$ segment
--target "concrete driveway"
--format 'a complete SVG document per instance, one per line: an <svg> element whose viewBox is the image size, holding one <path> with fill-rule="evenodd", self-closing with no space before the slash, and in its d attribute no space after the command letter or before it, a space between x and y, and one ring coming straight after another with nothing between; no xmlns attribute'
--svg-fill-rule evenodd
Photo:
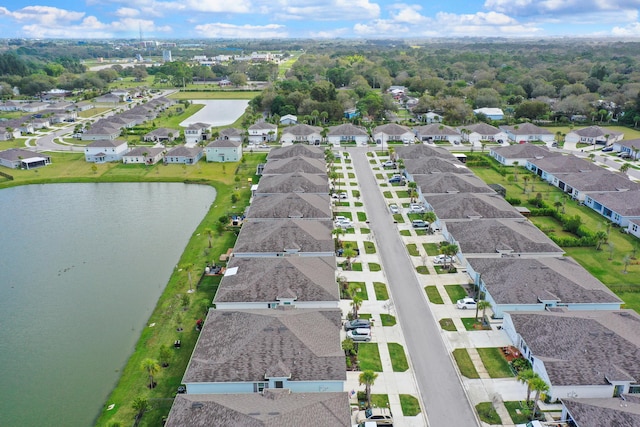
<svg viewBox="0 0 640 427"><path fill-rule="evenodd" d="M451 357L443 341L439 325L431 312L424 293L416 276L413 265L406 252L405 247L399 235L369 164L366 148L351 148L349 150L358 179L363 200L367 208L370 227L379 243L379 253L393 298L398 318L404 334L423 405L425 409L429 425L436 427L443 426L478 426L479 422L466 394Z"/></svg>

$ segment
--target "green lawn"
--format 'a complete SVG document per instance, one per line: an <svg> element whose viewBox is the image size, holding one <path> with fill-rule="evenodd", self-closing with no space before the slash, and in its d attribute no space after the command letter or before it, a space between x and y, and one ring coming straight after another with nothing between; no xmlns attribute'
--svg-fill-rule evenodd
<svg viewBox="0 0 640 427"><path fill-rule="evenodd" d="M455 267L450 267L446 269L441 265L435 265L434 267L438 275L439 274L452 274L457 272L457 271Z"/></svg>
<svg viewBox="0 0 640 427"><path fill-rule="evenodd" d="M492 402L480 402L475 407L477 412L480 420L488 424L501 424L502 421L499 415L493 406Z"/></svg>
<svg viewBox="0 0 640 427"><path fill-rule="evenodd" d="M414 256L420 256L420 254L415 243L411 243L406 245L409 255Z"/></svg>
<svg viewBox="0 0 640 427"><path fill-rule="evenodd" d="M360 229L360 233L364 235L369 234L370 234L370 229L368 228L363 227L361 228Z"/></svg>
<svg viewBox="0 0 640 427"><path fill-rule="evenodd" d="M479 378L479 375L468 353L467 349L463 348L453 349L453 355L459 369L462 375L468 378L475 379Z"/></svg>
<svg viewBox="0 0 640 427"><path fill-rule="evenodd" d="M351 212L347 212L337 211L335 212L334 213L334 218L338 216L345 216L343 217L350 219L348 220L353 220Z"/></svg>
<svg viewBox="0 0 640 427"><path fill-rule="evenodd" d="M382 313L380 314L382 325L383 326L393 326L396 324L396 320L395 316L388 314Z"/></svg>
<svg viewBox="0 0 640 427"><path fill-rule="evenodd" d="M352 281L348 284L349 288L355 288L360 290L358 291L357 292L357 296L361 298L361 299L365 301L368 300L368 294L365 282L360 282Z"/></svg>
<svg viewBox="0 0 640 427"><path fill-rule="evenodd" d="M514 376L506 359L499 348L476 348L479 354L485 367L491 378L508 378Z"/></svg>
<svg viewBox="0 0 640 427"><path fill-rule="evenodd" d="M440 253L439 249L439 245L435 243L423 243L423 246L428 256L435 256L439 254Z"/></svg>
<svg viewBox="0 0 640 427"><path fill-rule="evenodd" d="M417 398L412 395L406 394L400 394L399 396L403 414L405 416L417 416L421 411L419 401Z"/></svg>
<svg viewBox="0 0 640 427"><path fill-rule="evenodd" d="M356 271L360 272L363 271L362 263L352 263L351 268L352 271Z"/></svg>
<svg viewBox="0 0 640 427"><path fill-rule="evenodd" d="M398 223L403 223L405 222L403 217L402 214L393 214L393 219ZM410 230L405 230L408 231Z"/></svg>
<svg viewBox="0 0 640 427"><path fill-rule="evenodd" d="M392 191L384 191L383 194L384 197L387 198L392 198L393 196L391 192Z"/></svg>
<svg viewBox="0 0 640 427"><path fill-rule="evenodd" d="M358 211L357 214L358 221L362 222L366 222L367 220L367 216L365 212Z"/></svg>
<svg viewBox="0 0 640 427"><path fill-rule="evenodd" d="M363 242L364 246L364 249L366 254L375 254L376 252L375 244L373 242L365 241Z"/></svg>
<svg viewBox="0 0 640 427"><path fill-rule="evenodd" d="M425 286L425 291L430 302L434 304L444 304L442 297L439 292L436 286L434 285L427 285L429 286Z"/></svg>
<svg viewBox="0 0 640 427"><path fill-rule="evenodd" d="M514 424L524 424L529 421L530 408L528 408L525 401L505 401L504 404Z"/></svg>
<svg viewBox="0 0 640 427"><path fill-rule="evenodd" d="M420 274L426 275L430 274L428 268L425 266L421 265L416 267L416 271Z"/></svg>
<svg viewBox="0 0 640 427"><path fill-rule="evenodd" d="M411 236L411 231L409 230L400 230L399 233L402 236Z"/></svg>
<svg viewBox="0 0 640 427"><path fill-rule="evenodd" d="M448 295L452 302L454 302L467 296L467 292L463 286L461 285L445 285L445 289Z"/></svg>
<svg viewBox="0 0 640 427"><path fill-rule="evenodd" d="M381 270L381 265L377 263L368 263L369 270L372 272L382 271Z"/></svg>
<svg viewBox="0 0 640 427"><path fill-rule="evenodd" d="M388 300L389 298L388 292L385 283L379 282L375 282L373 283L376 297L376 300L381 301Z"/></svg>
<svg viewBox="0 0 640 427"><path fill-rule="evenodd" d="M470 318L466 317L465 318L461 318L461 320L467 331L473 331L486 329L487 330L491 330L490 326L488 326L484 327L482 323L475 318L473 317ZM479 316L481 316L481 313L479 313Z"/></svg>
<svg viewBox="0 0 640 427"><path fill-rule="evenodd" d="M396 192L398 198L409 198L409 192L406 190L401 190Z"/></svg>
<svg viewBox="0 0 640 427"><path fill-rule="evenodd" d="M403 372L407 371L409 367L405 352L403 346L397 343L387 343L388 351L389 351L393 369L394 372Z"/></svg>
<svg viewBox="0 0 640 427"><path fill-rule="evenodd" d="M382 408L388 408L389 406L389 399L387 394L372 394L371 396L371 400L372 406Z"/></svg>
<svg viewBox="0 0 640 427"><path fill-rule="evenodd" d="M370 370L377 372L382 372L382 364L380 358L378 344L376 343L358 343L358 357L360 369L361 371Z"/></svg>
<svg viewBox="0 0 640 427"><path fill-rule="evenodd" d="M442 329L446 331L457 331L457 329L452 319L450 318L443 318L439 320L439 323Z"/></svg>

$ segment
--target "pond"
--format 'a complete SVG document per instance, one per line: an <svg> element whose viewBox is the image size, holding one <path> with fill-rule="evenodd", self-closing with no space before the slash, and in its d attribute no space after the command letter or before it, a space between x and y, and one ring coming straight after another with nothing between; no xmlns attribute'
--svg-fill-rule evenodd
<svg viewBox="0 0 640 427"><path fill-rule="evenodd" d="M190 100L195 104L203 104L206 106L184 121L180 123L180 126L186 127L191 124L199 122L211 124L214 127L229 125L235 122L244 112L249 103L249 100Z"/></svg>

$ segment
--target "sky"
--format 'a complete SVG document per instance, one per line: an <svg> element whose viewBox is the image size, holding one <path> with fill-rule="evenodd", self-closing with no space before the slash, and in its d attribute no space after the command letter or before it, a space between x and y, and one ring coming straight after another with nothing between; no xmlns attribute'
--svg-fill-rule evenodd
<svg viewBox="0 0 640 427"><path fill-rule="evenodd" d="M428 0L398 2L394 0L12 0L0 6L0 38L139 39L141 30L144 39L261 38L359 38L504 37L510 38L523 37L640 37L640 0Z"/></svg>

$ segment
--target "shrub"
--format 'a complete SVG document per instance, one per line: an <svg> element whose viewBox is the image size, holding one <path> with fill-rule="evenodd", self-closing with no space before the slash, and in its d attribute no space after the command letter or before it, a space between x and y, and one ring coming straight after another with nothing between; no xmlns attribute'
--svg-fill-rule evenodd
<svg viewBox="0 0 640 427"><path fill-rule="evenodd" d="M508 197L505 199L509 204L514 205L520 205L521 203L521 199L519 198L512 197Z"/></svg>

